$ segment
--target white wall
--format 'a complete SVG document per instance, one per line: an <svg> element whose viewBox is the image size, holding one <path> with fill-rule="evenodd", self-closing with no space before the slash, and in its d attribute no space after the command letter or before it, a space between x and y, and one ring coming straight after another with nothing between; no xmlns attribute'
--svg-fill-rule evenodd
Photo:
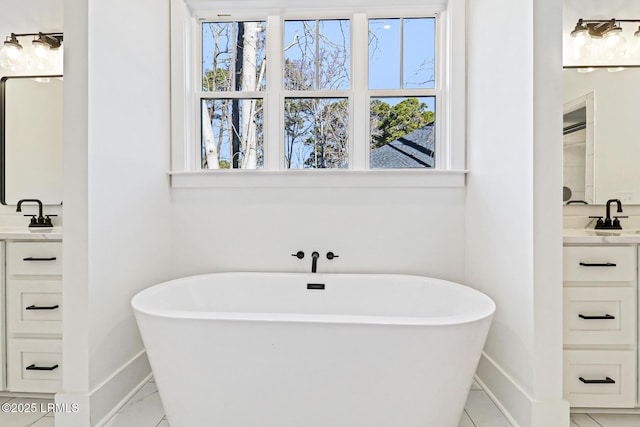
<svg viewBox="0 0 640 427"><path fill-rule="evenodd" d="M474 284L496 300L498 308L486 350L526 388L531 389L533 380L530 368L533 359L531 333L533 329L532 304L533 271L532 242L533 189L532 185L533 167L533 81L532 35L533 25L529 2L509 2L495 0L469 4L469 53L468 108L469 114L468 159L469 174L467 190L467 277L473 278ZM486 28L485 22L495 20L497 10L506 23L517 22L520 27L520 37L502 37L507 28ZM501 49L492 48L502 39ZM492 101L490 109L485 107L488 99Z"/></svg>
<svg viewBox="0 0 640 427"><path fill-rule="evenodd" d="M468 55L468 179L466 205L466 281L489 295L496 301L497 310L479 371L481 378L521 427L568 426L568 406L562 401L561 214L561 100L559 96L561 64L560 27L561 7L551 0L524 0L520 1L488 0L481 2L469 2Z"/></svg>
<svg viewBox="0 0 640 427"><path fill-rule="evenodd" d="M177 276L219 271L310 271L310 257L300 260L290 255L300 249L309 254L316 249L322 253L331 250L341 256L329 262L323 257L319 262L319 272L377 272L421 274L458 281L463 278L464 204L464 189L381 189L284 188L278 189L213 190L173 189L174 271Z"/></svg>
<svg viewBox="0 0 640 427"><path fill-rule="evenodd" d="M73 414L60 415L58 422L71 426L96 424L150 372L130 304L131 297L138 291L170 277L171 232L170 228L169 157L169 1L148 0L130 1L65 0L67 56L69 60L65 65L65 157L68 161L65 178L65 209L72 221L65 229L64 304L64 393L58 397L59 401L79 401L91 407L75 418ZM149 40L142 45L131 41Z"/></svg>

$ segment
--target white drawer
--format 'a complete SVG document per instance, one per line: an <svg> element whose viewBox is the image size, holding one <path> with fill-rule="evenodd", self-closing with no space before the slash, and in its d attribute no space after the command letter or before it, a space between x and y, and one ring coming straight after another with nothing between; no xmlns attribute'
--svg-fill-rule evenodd
<svg viewBox="0 0 640 427"><path fill-rule="evenodd" d="M568 282L574 281L581 282L625 282L634 281L636 277L636 250L635 246L565 246L563 250L563 281Z"/></svg>
<svg viewBox="0 0 640 427"><path fill-rule="evenodd" d="M10 276L57 276L62 275L62 242L8 242L6 251L7 255L7 274Z"/></svg>
<svg viewBox="0 0 640 427"><path fill-rule="evenodd" d="M62 340L32 339L9 339L7 347L7 387L9 391L18 392L56 392L61 391L62 379Z"/></svg>
<svg viewBox="0 0 640 427"><path fill-rule="evenodd" d="M627 344L631 345L635 344L636 331L635 312L636 308L634 288L629 287L609 288L591 287L587 288L579 287L572 288L568 287L564 289L563 325L564 329L564 344Z"/></svg>
<svg viewBox="0 0 640 427"><path fill-rule="evenodd" d="M62 280L7 280L7 330L9 334L29 333L52 334L62 334Z"/></svg>
<svg viewBox="0 0 640 427"><path fill-rule="evenodd" d="M636 402L636 371L635 350L623 351L609 350L605 351L585 350L564 350L564 369L563 382L564 398L569 401L571 406L576 407L634 407Z"/></svg>

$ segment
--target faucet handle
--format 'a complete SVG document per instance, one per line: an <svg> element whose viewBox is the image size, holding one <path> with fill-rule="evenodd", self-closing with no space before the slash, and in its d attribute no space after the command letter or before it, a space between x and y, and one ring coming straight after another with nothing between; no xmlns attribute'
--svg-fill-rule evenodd
<svg viewBox="0 0 640 427"><path fill-rule="evenodd" d="M291 256L297 257L299 259L303 259L305 255L303 251L298 251L294 254L291 254Z"/></svg>
<svg viewBox="0 0 640 427"><path fill-rule="evenodd" d="M332 260L334 258L336 258L340 256L336 254L335 254L331 251L326 254L327 259Z"/></svg>
<svg viewBox="0 0 640 427"><path fill-rule="evenodd" d="M619 218L628 218L628 216L615 216L613 217L612 226L617 229L622 229Z"/></svg>
<svg viewBox="0 0 640 427"><path fill-rule="evenodd" d="M31 217L29 226L37 226L38 222L37 215L33 214L33 215L26 214L22 215L26 217Z"/></svg>
<svg viewBox="0 0 640 427"><path fill-rule="evenodd" d="M53 226L52 222L51 217L58 216L57 214L46 214L44 219L43 217L43 224L50 226Z"/></svg>
<svg viewBox="0 0 640 427"><path fill-rule="evenodd" d="M601 229L611 225L611 219L605 220L602 219L604 218L600 216L598 217L594 217L592 218L597 218L596 223L594 228L597 229ZM607 222L608 220L608 224Z"/></svg>

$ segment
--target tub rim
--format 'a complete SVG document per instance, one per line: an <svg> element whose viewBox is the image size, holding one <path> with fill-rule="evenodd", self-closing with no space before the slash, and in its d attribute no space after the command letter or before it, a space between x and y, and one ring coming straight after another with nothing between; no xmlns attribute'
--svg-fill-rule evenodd
<svg viewBox="0 0 640 427"><path fill-rule="evenodd" d="M136 315L140 314L157 318L191 320L210 320L236 322L257 322L309 323L393 325L412 326L451 326L477 322L493 317L496 310L496 305L492 298L482 292L471 287L457 282L420 275L393 273L319 273L271 271L267 272L226 271L186 276L154 284L136 293L131 300L131 305ZM284 313L233 311L225 312L158 309L150 306L146 298L167 288L178 286L185 280L194 280L224 276L259 276L262 275L297 275L317 278L321 281L323 277L332 277L336 278L357 276L362 277L389 278L409 278L437 282L455 287L477 300L482 302L482 306L477 307L470 313L431 317L415 316L365 315L302 313L290 312Z"/></svg>

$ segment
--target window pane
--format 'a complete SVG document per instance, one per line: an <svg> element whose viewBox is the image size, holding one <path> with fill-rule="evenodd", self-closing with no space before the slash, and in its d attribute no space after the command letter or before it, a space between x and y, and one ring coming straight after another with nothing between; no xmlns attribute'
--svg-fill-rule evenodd
<svg viewBox="0 0 640 427"><path fill-rule="evenodd" d="M369 19L369 89L396 89L400 88L400 53L401 55L400 27L401 19Z"/></svg>
<svg viewBox="0 0 640 427"><path fill-rule="evenodd" d="M285 90L342 90L350 88L350 20L304 20L302 21L285 21L284 30Z"/></svg>
<svg viewBox="0 0 640 427"><path fill-rule="evenodd" d="M264 90L266 84L265 79L265 71L266 63L265 58L266 26L265 22L204 22L202 26L202 75L203 91L253 91Z"/></svg>
<svg viewBox="0 0 640 427"><path fill-rule="evenodd" d="M435 88L435 18L416 18L414 19L403 19L403 88L409 89L414 88L423 88L430 89Z"/></svg>
<svg viewBox="0 0 640 427"><path fill-rule="evenodd" d="M285 129L285 168L290 169L319 168L348 168L348 100L344 98L286 98L284 123Z"/></svg>
<svg viewBox="0 0 640 427"><path fill-rule="evenodd" d="M435 88L435 18L402 18L398 19L369 19L369 89L402 89L421 88L430 89Z"/></svg>
<svg viewBox="0 0 640 427"><path fill-rule="evenodd" d="M371 130L370 147L370 168L430 168L435 167L435 97L381 97L370 99L370 126Z"/></svg>
<svg viewBox="0 0 640 427"><path fill-rule="evenodd" d="M201 104L202 123L201 160L202 169L234 168L251 169L262 169L263 163L263 101L259 99L202 99Z"/></svg>

